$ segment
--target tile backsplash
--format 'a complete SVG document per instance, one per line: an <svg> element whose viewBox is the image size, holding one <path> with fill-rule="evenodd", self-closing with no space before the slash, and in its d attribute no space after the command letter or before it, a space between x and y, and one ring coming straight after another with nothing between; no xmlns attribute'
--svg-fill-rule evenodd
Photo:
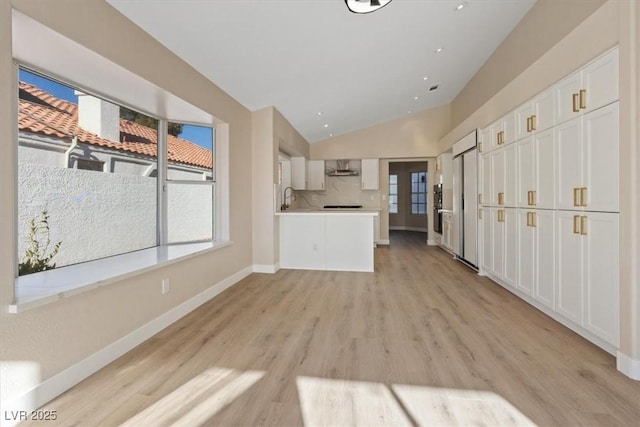
<svg viewBox="0 0 640 427"><path fill-rule="evenodd" d="M297 201L298 208L320 208L326 205L361 205L365 208L376 209L380 209L380 191L364 190L361 189L361 176L325 176L325 183L326 191L312 191L300 190L296 191Z"/></svg>

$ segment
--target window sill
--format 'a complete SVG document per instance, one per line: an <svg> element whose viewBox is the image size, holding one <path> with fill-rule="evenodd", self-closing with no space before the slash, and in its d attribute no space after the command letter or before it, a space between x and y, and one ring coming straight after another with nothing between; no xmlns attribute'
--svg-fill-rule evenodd
<svg viewBox="0 0 640 427"><path fill-rule="evenodd" d="M15 302L9 306L9 313L19 313L68 297L100 287L193 257L213 251L231 245L231 241L223 242L208 242L181 244L155 247L134 252L33 274L17 278L15 282Z"/></svg>

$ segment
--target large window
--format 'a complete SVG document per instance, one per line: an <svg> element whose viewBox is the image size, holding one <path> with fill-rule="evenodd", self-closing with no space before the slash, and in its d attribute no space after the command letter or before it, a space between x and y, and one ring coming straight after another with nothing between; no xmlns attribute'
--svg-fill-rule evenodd
<svg viewBox="0 0 640 427"><path fill-rule="evenodd" d="M426 172L411 172L411 214L425 215L427 207L427 193L426 195L427 177Z"/></svg>
<svg viewBox="0 0 640 427"><path fill-rule="evenodd" d="M389 213L398 213L398 174L389 174Z"/></svg>
<svg viewBox="0 0 640 427"><path fill-rule="evenodd" d="M149 116L25 69L19 69L18 142L18 252L19 274L23 275L171 243L212 240L214 236L214 156L215 148L213 127L172 123Z"/></svg>

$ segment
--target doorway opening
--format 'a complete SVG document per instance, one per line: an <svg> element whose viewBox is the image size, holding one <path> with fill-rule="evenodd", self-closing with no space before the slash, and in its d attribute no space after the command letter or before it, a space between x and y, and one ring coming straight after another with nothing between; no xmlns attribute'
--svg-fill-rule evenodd
<svg viewBox="0 0 640 427"><path fill-rule="evenodd" d="M428 242L430 200L429 195L430 181L427 160L419 161L389 161L389 185L388 202L390 241L394 231L407 231L424 234L424 241Z"/></svg>

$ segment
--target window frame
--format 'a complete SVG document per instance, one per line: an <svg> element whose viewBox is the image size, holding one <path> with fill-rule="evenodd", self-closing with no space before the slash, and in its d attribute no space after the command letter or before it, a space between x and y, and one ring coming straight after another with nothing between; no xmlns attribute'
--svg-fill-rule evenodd
<svg viewBox="0 0 640 427"><path fill-rule="evenodd" d="M428 202L427 195L428 176L427 171L413 171L409 173L410 197L410 202L411 208L410 213L413 215L427 215ZM418 181L414 182L419 185L418 186L422 183L419 179L421 174L424 174L425 181L424 182L424 192L414 192L413 188L414 180L413 182L414 175L418 175ZM424 203L419 203L419 196L424 193ZM418 202L413 202L413 198L414 194L418 196ZM424 212L420 212L420 206L424 205ZM417 207L417 211L414 211L414 207Z"/></svg>
<svg viewBox="0 0 640 427"><path fill-rule="evenodd" d="M143 268L135 266L134 258L142 256L150 251L164 253L172 247L181 247L176 259L180 259L231 245L229 225L229 186L228 150L229 124L212 119L211 123L197 122L172 118L161 118L142 109L121 101L114 97L107 97L92 89L63 78L54 73L13 58L14 101L12 106L13 126L13 142L16 146L13 162L15 176L13 185L14 215L13 227L14 241L13 257L14 279L14 302L9 309L13 314L63 297L62 293L55 295L46 294L26 297L26 302L21 301L18 290L25 277L31 277L30 283L36 282L32 276L42 275L42 282L51 280L52 273L60 272L60 278L67 278L77 266L86 266L91 263L99 267L116 257L131 261L131 270L124 273L105 274L96 278L94 283L83 282L65 292L72 295L84 289L89 289L133 275L142 273L170 262L175 262L175 259L168 260L163 256L158 256L156 261ZM141 113L158 120L156 196L156 246L86 261L24 276L18 276L18 264L21 258L18 252L19 218L19 196L18 164L19 130L18 126L19 96L18 85L21 69L50 80L94 96ZM185 182L211 186L213 202L212 211L212 239L171 243L167 243L167 207L168 197L166 190L168 182ZM212 128L212 155L214 162L212 179L199 181L175 180L167 180L168 157L167 144L167 130L169 122L174 122Z"/></svg>
<svg viewBox="0 0 640 427"><path fill-rule="evenodd" d="M399 187L399 174L395 173L390 173L389 176L389 195L388 193L389 200L388 205L389 213L392 214L397 214L399 211L398 189ZM391 200L391 196L395 196L396 201L393 205L395 206L395 211L392 211L391 207L392 205ZM392 175L396 177L396 183L394 184L391 183L391 179ZM391 186L394 185L395 187L395 193L391 193Z"/></svg>

